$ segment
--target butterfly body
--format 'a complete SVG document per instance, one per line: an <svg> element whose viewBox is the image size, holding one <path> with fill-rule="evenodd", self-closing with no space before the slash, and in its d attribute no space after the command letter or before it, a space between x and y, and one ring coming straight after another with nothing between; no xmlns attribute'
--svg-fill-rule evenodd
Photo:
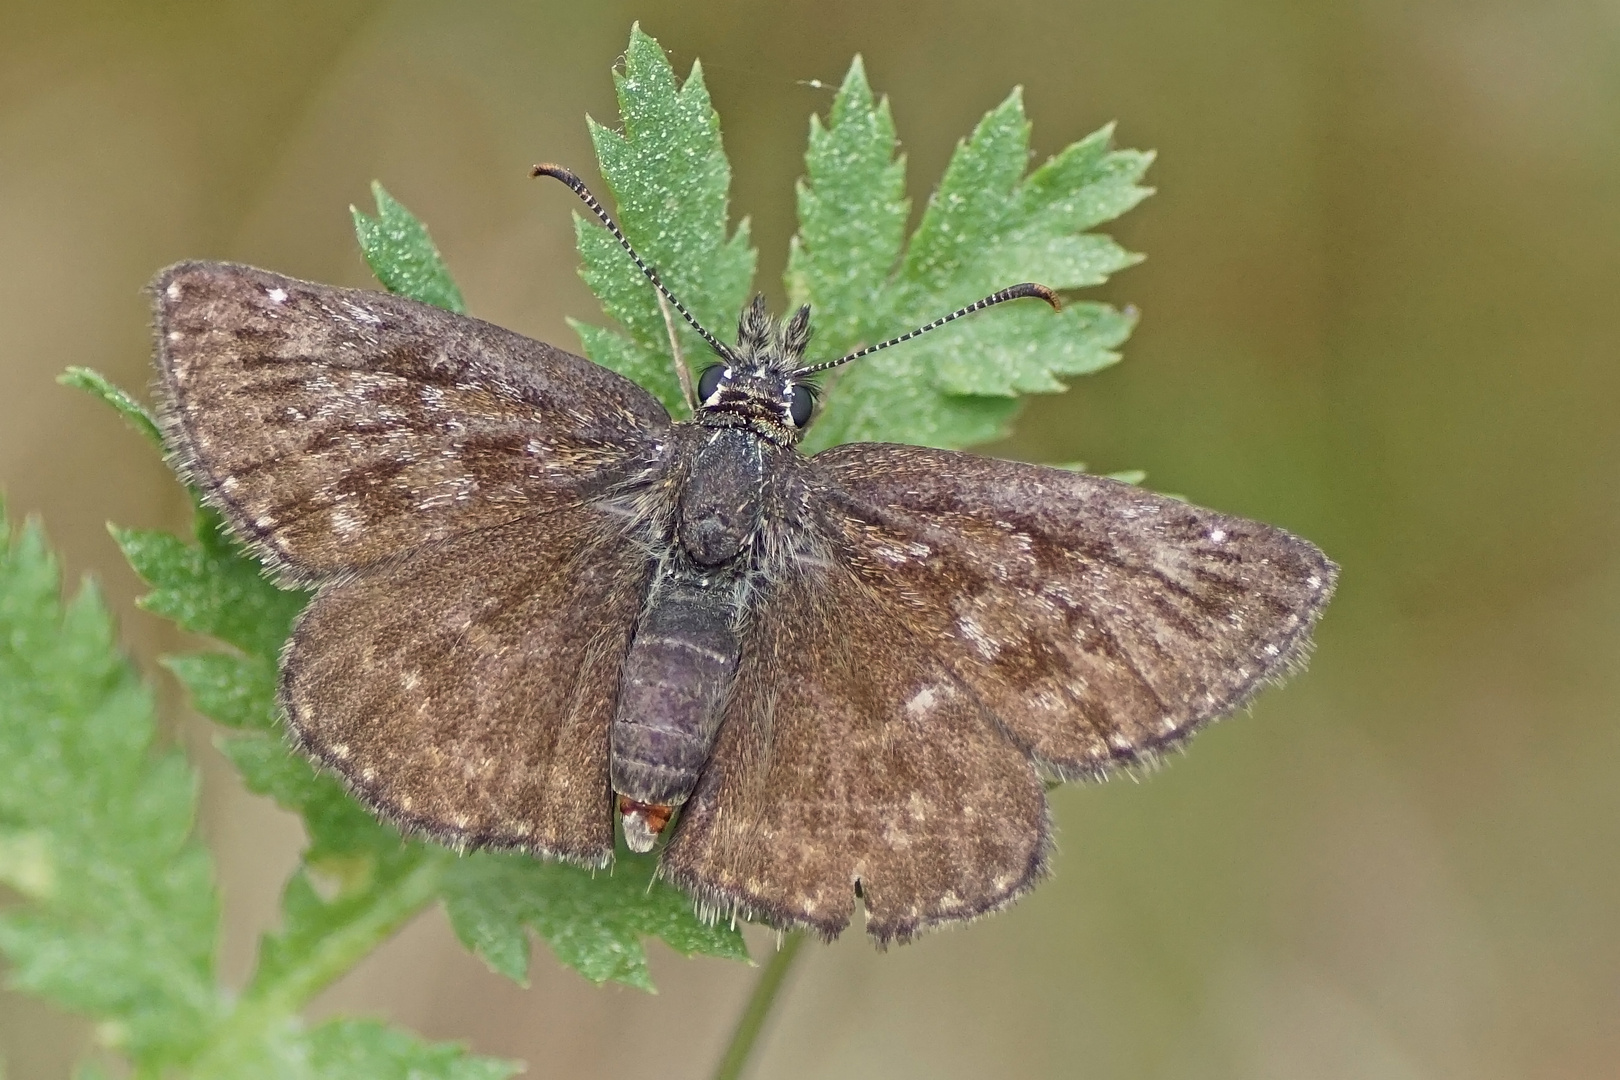
<svg viewBox="0 0 1620 1080"><path fill-rule="evenodd" d="M759 299L741 316L736 357L705 378L707 392L688 423L675 425L676 455L669 472L681 478L667 535L649 535L649 546L658 553L656 569L627 655L611 737L611 778L629 848L649 852L674 808L687 801L706 763L741 656L742 640L758 582L778 576L768 560L777 556L762 535L767 519L779 523L783 511L772 484L788 473L802 425L794 422L792 373L799 365L808 327L807 312L784 330L768 317Z"/></svg>
<svg viewBox="0 0 1620 1080"><path fill-rule="evenodd" d="M336 289L235 265L189 262L154 281L160 414L181 470L282 579L317 588L284 653L280 695L294 742L389 820L455 845L507 848L599 866L612 860L616 806L632 848L649 849L663 831L660 870L707 909L836 936L863 905L867 931L880 945L1005 906L1043 874L1052 842L1043 780L1094 776L1149 761L1301 663L1337 570L1313 545L1278 529L1084 474L919 447L854 443L805 457L795 448L810 411L798 364L808 336L807 312L779 327L754 307L717 375L706 374L693 420L675 423L648 393L587 360L479 321L385 294Z"/></svg>

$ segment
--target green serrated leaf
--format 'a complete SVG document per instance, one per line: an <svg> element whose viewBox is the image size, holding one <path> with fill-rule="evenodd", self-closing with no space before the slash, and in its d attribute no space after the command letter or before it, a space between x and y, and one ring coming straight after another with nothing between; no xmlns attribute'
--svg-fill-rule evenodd
<svg viewBox="0 0 1620 1080"><path fill-rule="evenodd" d="M466 311L462 296L424 225L377 182L373 180L372 191L377 208L377 218L372 218L351 205L356 234L363 254L373 273L388 291L459 313Z"/></svg>
<svg viewBox="0 0 1620 1080"><path fill-rule="evenodd" d="M308 599L305 593L278 589L267 579L261 566L234 544L210 514L199 525L201 543L191 546L168 533L112 528L112 534L136 572L154 589L139 601L144 609L172 620L189 631L215 637L251 654L276 657L295 617Z"/></svg>
<svg viewBox="0 0 1620 1080"><path fill-rule="evenodd" d="M853 365L828 383L826 410L807 434L802 449L810 453L849 441L899 441L922 445L952 447L991 441L1003 436L1019 405L1011 396L948 395L911 361L896 362L879 354L869 359L880 361L863 368Z"/></svg>
<svg viewBox="0 0 1620 1080"><path fill-rule="evenodd" d="M1120 357L1116 349L1128 336L1137 320L1134 311L1123 312L1104 304L1075 304L1056 314L1040 305L1011 306L996 319L967 326L944 342L920 342L912 361L934 365L936 388L943 393L1006 396L1018 394L1059 392L1066 387L1057 377L1089 374L1116 363ZM988 353L1012 358L1016 363L997 368L982 361Z"/></svg>
<svg viewBox="0 0 1620 1080"><path fill-rule="evenodd" d="M91 394L114 408L136 430L161 450L163 446L163 438L159 426L147 410L129 394L114 384L99 372L89 368L73 366L66 369L57 379L60 384L76 388Z"/></svg>
<svg viewBox="0 0 1620 1080"><path fill-rule="evenodd" d="M29 901L0 914L0 949L9 959L11 984L101 1021L103 1031L138 1061L152 1065L181 1060L204 1037L220 1010L212 969L218 910L209 856L193 836L197 778L178 754L153 750L155 723L150 696L116 646L113 627L96 590L87 584L71 604L61 604L56 564L35 524L13 536L0 510L0 875Z"/></svg>
<svg viewBox="0 0 1620 1080"><path fill-rule="evenodd" d="M813 122L806 177L800 186L801 229L794 242L787 280L791 296L816 306L816 359L830 358L911 329L1017 281L1034 280L1062 290L1093 286L1138 259L1110 239L1083 231L1124 212L1149 193L1137 184L1151 156L1110 149L1111 127L1067 148L1022 180L1030 129L1017 91L982 120L970 138L960 144L896 271L894 266L902 180L892 127L856 65L844 82L825 129ZM920 339L862 359L828 377L822 415L804 441L807 452L856 440L893 440L952 448L1004 436L1019 394L1061 391L1065 380L1112 364L1136 317L1099 303L1075 304L1059 315L1025 300L959 321Z"/></svg>
<svg viewBox="0 0 1620 1080"><path fill-rule="evenodd" d="M1024 114L1021 90L1014 90L1002 104L985 116L969 138L959 143L910 243L904 264L904 278L915 289L932 293L945 292L962 274L962 270L982 258L984 237L996 234L1015 210L1017 186L1025 167L1031 125Z"/></svg>
<svg viewBox="0 0 1620 1080"><path fill-rule="evenodd" d="M278 712L276 704L277 669L273 659L263 656L240 657L219 653L201 653L164 658L163 662L190 692L193 706L204 715L226 727L279 731Z"/></svg>
<svg viewBox="0 0 1620 1080"><path fill-rule="evenodd" d="M525 982L528 965L527 928L546 940L559 960L595 982L615 981L652 991L641 938L656 935L678 952L747 960L746 947L734 927L705 924L694 913L691 901L681 892L653 879L656 860L620 853L612 869L594 871L566 865L541 863L523 857L483 853L462 858L448 869L444 896L447 913L459 937L494 969L519 982Z"/></svg>
<svg viewBox="0 0 1620 1080"><path fill-rule="evenodd" d="M281 927L262 938L258 962L244 996L249 1001L284 999L298 1005L356 963L380 941L421 911L434 897L440 885L443 867L455 858L443 849L397 842L392 851L330 864L326 877L337 888L330 898L321 896L308 866L295 873L283 892Z"/></svg>
<svg viewBox="0 0 1620 1080"><path fill-rule="evenodd" d="M797 305L815 300L815 348L835 357L864 341L878 340L893 329L874 320L881 313L869 300L874 282L887 280L900 255L910 203L905 194L905 169L887 99L875 99L857 55L836 97L826 125L812 115L806 160L808 176L796 185L800 228L791 245L787 276L788 293Z"/></svg>
<svg viewBox="0 0 1620 1080"><path fill-rule="evenodd" d="M604 178L616 199L618 223L641 255L692 314L718 336L727 337L748 294L756 259L745 221L732 233L727 224L730 171L721 143L719 124L697 64L684 84L679 82L659 45L637 27L633 29L622 72L615 73L623 133L591 121L590 128ZM613 341L598 334L581 334L588 356L637 380L678 416L686 413L670 353L668 326L650 284L605 229L577 218L578 247L584 264L581 274L626 336ZM694 372L707 365L712 354L708 345L672 311L683 354ZM600 355L590 349L608 346Z"/></svg>
<svg viewBox="0 0 1620 1080"><path fill-rule="evenodd" d="M1021 188L1022 214L1026 217L1043 216L1052 227L1079 232L1114 219L1127 212L1153 192L1139 184L1155 156L1150 152L1111 149L1115 125L1109 124L1068 147L1031 173Z"/></svg>
<svg viewBox="0 0 1620 1080"><path fill-rule="evenodd" d="M403 844L397 830L365 809L349 795L340 781L328 773L317 771L307 760L292 752L279 733L226 738L219 747L237 767L250 791L272 798L281 806L303 817L309 842L304 855L306 862L322 862L391 853Z"/></svg>

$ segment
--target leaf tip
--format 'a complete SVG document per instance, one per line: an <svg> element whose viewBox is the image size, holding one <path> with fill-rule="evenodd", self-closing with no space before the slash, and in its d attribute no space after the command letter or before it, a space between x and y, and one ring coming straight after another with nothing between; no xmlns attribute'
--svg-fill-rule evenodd
<svg viewBox="0 0 1620 1080"><path fill-rule="evenodd" d="M869 81L865 70L863 57L860 53L856 53L852 60L841 89L845 91L858 91L865 88L869 94Z"/></svg>
<svg viewBox="0 0 1620 1080"><path fill-rule="evenodd" d="M84 391L99 399L119 413L127 423L161 450L163 446L163 436L156 421L144 406L98 371L83 366L69 366L57 378L58 384Z"/></svg>

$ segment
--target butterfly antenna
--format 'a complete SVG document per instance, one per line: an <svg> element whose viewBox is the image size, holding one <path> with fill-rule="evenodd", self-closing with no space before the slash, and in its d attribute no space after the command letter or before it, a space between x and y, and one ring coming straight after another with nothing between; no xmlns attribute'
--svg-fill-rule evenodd
<svg viewBox="0 0 1620 1080"><path fill-rule="evenodd" d="M983 309L1016 299L1033 297L1043 300L1055 310L1061 310L1061 299L1055 291L1041 284L1025 282L1003 289L967 306L961 308L928 324L883 342L862 348L837 359L797 369L791 376L796 379L845 364L889 347L900 344L939 328L950 322Z"/></svg>
<svg viewBox="0 0 1620 1080"><path fill-rule="evenodd" d="M581 180L567 168L549 163L542 163L534 166L531 173L533 177L548 176L560 181L573 190L576 194L610 231L640 270L657 290L709 345L719 356L728 361L736 359L733 352L706 329L662 282L657 272L639 256L614 220Z"/></svg>

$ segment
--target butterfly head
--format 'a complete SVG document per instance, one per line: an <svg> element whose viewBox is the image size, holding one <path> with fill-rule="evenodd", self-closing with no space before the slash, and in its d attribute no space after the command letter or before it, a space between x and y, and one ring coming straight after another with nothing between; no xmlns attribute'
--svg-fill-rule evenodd
<svg viewBox="0 0 1620 1080"><path fill-rule="evenodd" d="M747 426L769 440L790 445L797 442L814 414L815 386L799 374L810 335L809 306L803 306L785 323L771 318L760 295L740 315L737 345L726 350L720 361L703 370L697 384L697 414L701 422L716 426Z"/></svg>

